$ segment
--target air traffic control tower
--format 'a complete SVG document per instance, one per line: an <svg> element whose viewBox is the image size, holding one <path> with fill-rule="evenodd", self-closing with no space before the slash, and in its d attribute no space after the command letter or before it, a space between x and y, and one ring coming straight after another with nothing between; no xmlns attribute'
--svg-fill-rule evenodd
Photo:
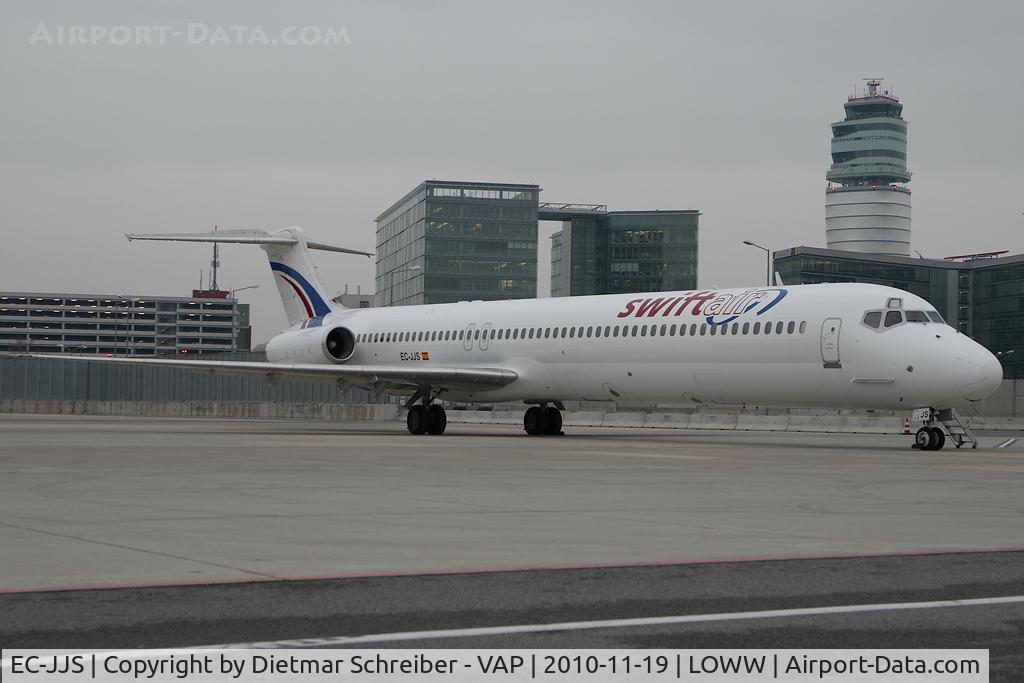
<svg viewBox="0 0 1024 683"><path fill-rule="evenodd" d="M826 176L829 184L826 190L826 236L828 248L863 253L909 256L911 236L911 190L904 185L912 178L906 163L907 139L907 123L901 116L903 104L888 91L881 91L881 78L868 79L865 91L859 96L850 96L845 104L845 119L831 124L833 136L831 143L832 164Z"/></svg>

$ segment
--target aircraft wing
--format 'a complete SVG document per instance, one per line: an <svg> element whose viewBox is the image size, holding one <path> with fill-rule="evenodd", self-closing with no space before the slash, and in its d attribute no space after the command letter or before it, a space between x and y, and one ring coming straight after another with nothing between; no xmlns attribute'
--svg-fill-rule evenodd
<svg viewBox="0 0 1024 683"><path fill-rule="evenodd" d="M238 375L261 376L269 379L302 379L326 383L343 382L348 384L384 388L415 388L425 385L456 390L476 390L501 388L516 380L518 376L514 371L497 368L451 367L435 366L426 361L404 365L361 365L295 364L235 361L213 361L151 358L111 358L49 354L16 354L23 357L117 363L163 367L181 367L214 375Z"/></svg>

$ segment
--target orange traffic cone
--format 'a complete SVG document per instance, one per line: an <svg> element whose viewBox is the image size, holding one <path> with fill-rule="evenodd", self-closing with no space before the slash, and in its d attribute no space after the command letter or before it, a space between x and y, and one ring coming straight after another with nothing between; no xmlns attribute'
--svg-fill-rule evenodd
<svg viewBox="0 0 1024 683"><path fill-rule="evenodd" d="M911 435L910 421L910 417L904 417L903 434L906 435Z"/></svg>

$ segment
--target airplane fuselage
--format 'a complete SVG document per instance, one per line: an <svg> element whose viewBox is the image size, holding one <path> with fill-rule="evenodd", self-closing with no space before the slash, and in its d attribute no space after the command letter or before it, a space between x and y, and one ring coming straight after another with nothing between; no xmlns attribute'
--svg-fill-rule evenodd
<svg viewBox="0 0 1024 683"><path fill-rule="evenodd" d="M990 394L1002 377L998 362L986 349L941 321L931 304L917 296L893 288L861 284L812 285L460 303L337 311L307 321L268 344L268 361L280 363L330 363L311 346L294 340L322 333L319 327L345 326L355 337L355 350L346 363L363 365L454 366L512 370L518 378L505 387L444 393L444 399L477 402L587 400L679 402L896 409L936 406L959 406ZM877 327L865 321L867 312L879 312Z"/></svg>

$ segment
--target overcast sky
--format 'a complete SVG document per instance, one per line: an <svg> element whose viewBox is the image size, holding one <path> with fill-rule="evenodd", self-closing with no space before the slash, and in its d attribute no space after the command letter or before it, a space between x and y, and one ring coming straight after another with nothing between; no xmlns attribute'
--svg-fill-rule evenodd
<svg viewBox="0 0 1024 683"><path fill-rule="evenodd" d="M612 209L701 209L700 285L743 286L760 281L764 255L740 242L747 238L777 249L800 244L824 246L824 175L829 163L829 123L843 117L842 102L869 76L882 76L905 104L913 194L913 247L932 257L997 249L1024 251L1024 144L1021 137L1024 4L1016 2L563 2L189 2L8 0L1 5L0 114L0 290L187 295L210 258L205 246L125 242L124 233L302 225L315 240L373 251L375 215L425 178L538 183L542 201L605 202ZM258 342L286 324L261 250L238 246L223 249L221 287L262 286L240 296L253 305ZM87 45L61 45L58 29L169 26L185 36L139 45L116 36ZM319 272L329 291L372 287L372 260L319 253ZM289 27L343 30L345 38L331 45L282 45ZM548 236L558 225L544 223L541 230L541 293L547 292ZM216 27L226 28L231 45L214 39Z"/></svg>

